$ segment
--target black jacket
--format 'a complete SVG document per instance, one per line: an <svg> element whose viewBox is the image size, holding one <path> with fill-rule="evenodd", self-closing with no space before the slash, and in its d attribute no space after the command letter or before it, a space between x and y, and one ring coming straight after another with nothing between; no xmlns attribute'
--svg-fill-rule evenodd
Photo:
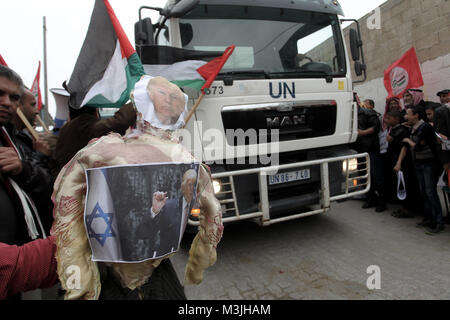
<svg viewBox="0 0 450 320"><path fill-rule="evenodd" d="M147 228L154 229L159 233L159 246L155 247L158 256L162 256L171 253L173 248L174 252L178 249L183 209L182 205L183 203L183 197L179 198L168 200L160 212L152 219L149 212L145 217L136 233L141 237L149 233ZM189 213L192 208L192 203L188 211Z"/></svg>
<svg viewBox="0 0 450 320"><path fill-rule="evenodd" d="M137 115L135 110L132 104L128 104L118 110L113 117L104 119L99 119L95 116L90 114L83 114L65 124L61 129L54 154L54 158L58 165L58 170L61 170L72 158L77 152L85 147L93 138L99 138L112 132L116 132L123 135L129 127L135 124Z"/></svg>
<svg viewBox="0 0 450 320"><path fill-rule="evenodd" d="M430 124L424 122L417 130L413 131L412 127L410 132L411 138L416 144L412 151L414 160L417 163L432 162L437 164L438 160L437 147L437 141L434 129Z"/></svg>
<svg viewBox="0 0 450 320"><path fill-rule="evenodd" d="M381 126L380 120L378 115L376 111L362 108L358 108L358 129L363 130L374 128L374 133L370 135L358 137L358 138L354 147L357 151L361 153L366 152L375 152L380 153L379 133Z"/></svg>
<svg viewBox="0 0 450 320"><path fill-rule="evenodd" d="M401 124L397 126L392 128L389 134L392 138L393 140L389 143L388 152L388 153L392 155L394 162L394 166L400 154L403 147L405 146L409 148L408 144L403 142L404 138L409 138L410 134L409 133L409 129L405 126Z"/></svg>
<svg viewBox="0 0 450 320"><path fill-rule="evenodd" d="M12 245L22 245L32 240L28 234L27 227L25 222L23 209L18 196L7 180L7 176L3 174L0 183L0 203L1 207L0 214L0 241ZM41 190L40 180L44 177L38 174L33 176L33 173L37 172L36 163L31 161L27 161L27 157L16 138L17 130L10 124L4 126L14 144L15 144L22 158L23 170L21 174L11 178L33 199L31 195L33 191ZM0 146L5 147L9 147L7 141L0 134ZM36 190L32 187L36 185ZM39 232L40 233L39 227L37 227Z"/></svg>
<svg viewBox="0 0 450 320"><path fill-rule="evenodd" d="M22 157L23 170L21 174L13 178L19 185L32 199L36 206L45 230L48 236L53 222L53 204L51 197L53 190L54 180L51 173L51 166L52 160L39 152L35 151L33 148L33 140L28 134L22 131L15 131L14 136L14 141Z"/></svg>
<svg viewBox="0 0 450 320"><path fill-rule="evenodd" d="M441 106L435 110L434 115L434 120L435 131L440 134L444 135L450 139L450 112L449 108L445 106ZM450 163L450 151L445 151L441 149L443 148L438 148L439 150L440 159L443 164Z"/></svg>

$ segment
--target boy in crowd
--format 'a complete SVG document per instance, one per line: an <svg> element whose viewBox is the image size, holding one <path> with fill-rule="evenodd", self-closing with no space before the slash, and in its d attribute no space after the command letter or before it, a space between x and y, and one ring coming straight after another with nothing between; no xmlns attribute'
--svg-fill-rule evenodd
<svg viewBox="0 0 450 320"><path fill-rule="evenodd" d="M412 156L409 149L409 145L403 142L404 139L409 137L409 130L406 126L402 125L404 118L404 113L398 110L393 110L388 112L385 118L385 123L390 129L387 139L389 143L388 152L387 152L389 160L391 174L390 185L388 186L389 194L395 195L394 197L399 201L402 207L392 213L392 216L399 218L408 218L414 216L422 206L420 200L420 194L413 161ZM406 193L406 199L400 201L397 197L397 175L401 170L404 176Z"/></svg>
<svg viewBox="0 0 450 320"><path fill-rule="evenodd" d="M407 110L407 115L408 125L411 127L410 132L410 137L402 140L409 145L412 151L420 191L428 217L425 217L420 225L430 227L428 232L432 234L441 232L445 227L443 221L441 204L437 192L437 184L439 177L439 162L437 152L436 134L431 126L427 123L420 119L420 109L415 106Z"/></svg>

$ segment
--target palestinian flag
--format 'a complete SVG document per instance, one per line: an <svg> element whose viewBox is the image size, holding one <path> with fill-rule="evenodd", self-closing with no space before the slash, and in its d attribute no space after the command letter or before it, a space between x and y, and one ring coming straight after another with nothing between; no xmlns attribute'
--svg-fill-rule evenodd
<svg viewBox="0 0 450 320"><path fill-rule="evenodd" d="M32 92L35 97L37 103L37 107L38 111L41 111L42 107L43 106L41 93L40 88L40 73L41 63L39 60L39 64L37 74L34 80L30 91Z"/></svg>
<svg viewBox="0 0 450 320"><path fill-rule="evenodd" d="M70 94L70 106L77 109L87 106L101 108L119 108L128 102L131 91L135 84L145 72L137 54L126 35L117 18L108 0L96 0L86 38L67 87Z"/></svg>
<svg viewBox="0 0 450 320"><path fill-rule="evenodd" d="M423 79L419 62L414 48L411 48L398 60L391 65L384 73L384 81L385 87L388 93L388 97L396 97L401 98L406 90L410 88L418 88L424 85Z"/></svg>
<svg viewBox="0 0 450 320"><path fill-rule="evenodd" d="M180 87L190 87L203 92L205 89L209 88L228 59L233 53L236 46L232 45L223 52L206 52L182 49L164 46L145 46L145 51L141 51L141 58L144 64L144 69L147 74L155 77L162 76Z"/></svg>

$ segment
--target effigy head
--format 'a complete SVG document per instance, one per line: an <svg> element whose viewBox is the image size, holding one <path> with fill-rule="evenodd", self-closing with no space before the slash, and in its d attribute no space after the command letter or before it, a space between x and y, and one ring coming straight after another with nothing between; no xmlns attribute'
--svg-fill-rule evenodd
<svg viewBox="0 0 450 320"><path fill-rule="evenodd" d="M187 108L188 96L182 92L180 88L163 77L152 77L147 75L142 77L140 81L135 86L134 90L131 95L131 99L136 107L138 114L138 122L146 121L153 127L165 130L176 130L182 128L185 124L184 120L187 113Z"/></svg>

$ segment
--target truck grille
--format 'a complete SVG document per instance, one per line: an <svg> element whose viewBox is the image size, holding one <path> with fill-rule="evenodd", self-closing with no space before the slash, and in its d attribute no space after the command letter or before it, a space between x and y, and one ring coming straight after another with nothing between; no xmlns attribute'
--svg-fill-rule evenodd
<svg viewBox="0 0 450 320"><path fill-rule="evenodd" d="M225 130L242 130L246 133L243 138L235 134L227 134L227 140L228 144L234 146L249 145L253 144L271 142L271 133L274 129L279 130L279 141L288 141L306 139L333 135L336 129L337 109L337 105L335 101L329 101L328 103L316 104L298 104L293 103L246 106L224 107L222 111L222 119Z"/></svg>

